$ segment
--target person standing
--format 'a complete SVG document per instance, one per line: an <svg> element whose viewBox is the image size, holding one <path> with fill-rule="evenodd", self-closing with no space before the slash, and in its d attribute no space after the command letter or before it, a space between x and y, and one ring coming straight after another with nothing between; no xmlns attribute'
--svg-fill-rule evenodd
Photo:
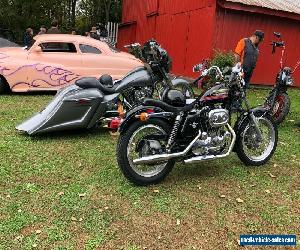
<svg viewBox="0 0 300 250"><path fill-rule="evenodd" d="M239 41L234 52L235 52L235 55L236 63L238 63L242 66L244 73L244 79L246 84L246 88L249 88L249 84L254 70L256 66L257 60L259 55L259 51L258 47L261 42L263 41L264 37L264 32L260 30L256 30L252 35L252 36L248 38L244 38Z"/></svg>
<svg viewBox="0 0 300 250"><path fill-rule="evenodd" d="M33 29L29 27L28 29L27 27L24 37L24 46L29 47L31 47L33 43Z"/></svg>
<svg viewBox="0 0 300 250"><path fill-rule="evenodd" d="M106 25L100 24L99 24L97 29L98 29L100 34L99 34L101 38L107 38L108 36L108 32L105 26Z"/></svg>
<svg viewBox="0 0 300 250"><path fill-rule="evenodd" d="M90 31L90 37L91 37L97 40L100 40L100 36L97 34L97 30L95 26L91 28L93 29Z"/></svg>
<svg viewBox="0 0 300 250"><path fill-rule="evenodd" d="M43 24L40 28L40 30L38 34L39 35L46 34L47 32L47 30L45 26Z"/></svg>
<svg viewBox="0 0 300 250"><path fill-rule="evenodd" d="M58 22L55 18L55 20L53 20L51 24L51 28L49 30L48 28L47 34L61 34L61 32L58 27Z"/></svg>

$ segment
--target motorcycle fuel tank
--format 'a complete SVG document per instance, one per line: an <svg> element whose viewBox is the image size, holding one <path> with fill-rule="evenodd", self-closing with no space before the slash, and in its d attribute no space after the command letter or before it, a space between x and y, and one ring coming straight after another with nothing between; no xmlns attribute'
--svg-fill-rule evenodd
<svg viewBox="0 0 300 250"><path fill-rule="evenodd" d="M228 98L228 94L229 90L227 87L222 84L220 84L211 88L204 93L201 98L200 101L206 102L217 101L221 101L227 98Z"/></svg>
<svg viewBox="0 0 300 250"><path fill-rule="evenodd" d="M120 92L131 87L142 87L154 85L153 84L151 75L145 67L140 67L135 69L130 72L124 77L116 88L115 91L120 93Z"/></svg>
<svg viewBox="0 0 300 250"><path fill-rule="evenodd" d="M100 104L104 98L102 92L97 89L82 89L75 85L71 85L58 92L52 101L40 112L25 121L16 127L17 130L28 133L30 135L47 132L71 129L86 128L89 124Z"/></svg>

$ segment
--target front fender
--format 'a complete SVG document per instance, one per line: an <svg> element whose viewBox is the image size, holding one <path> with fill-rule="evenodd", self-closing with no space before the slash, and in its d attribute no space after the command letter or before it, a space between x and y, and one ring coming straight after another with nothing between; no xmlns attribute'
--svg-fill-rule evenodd
<svg viewBox="0 0 300 250"><path fill-rule="evenodd" d="M132 109L127 113L125 118L121 125L120 124L119 130L120 134L124 133L133 122L137 120L138 119L134 116L141 114L139 113L145 112L150 109L154 109L152 110L156 113L163 112L165 111L161 109L161 108L149 106L145 106L141 105Z"/></svg>
<svg viewBox="0 0 300 250"><path fill-rule="evenodd" d="M255 114L253 115L260 113L268 113L270 112L269 109L262 107L257 107L250 109L250 111L248 112L244 112L239 118L235 124L234 129L235 132L237 133L239 130L243 122L247 119L248 119L250 113L252 112Z"/></svg>

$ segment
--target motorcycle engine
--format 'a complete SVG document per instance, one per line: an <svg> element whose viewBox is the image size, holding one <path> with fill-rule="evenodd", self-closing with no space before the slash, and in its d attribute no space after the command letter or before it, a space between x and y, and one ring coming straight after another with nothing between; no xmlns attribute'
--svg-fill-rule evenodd
<svg viewBox="0 0 300 250"><path fill-rule="evenodd" d="M217 155L227 151L229 146L231 142L232 136L225 125L229 123L229 113L226 109L216 108L212 108L214 109L207 110L201 120L202 120L202 133L201 138L197 140L192 149L192 152L196 155Z"/></svg>
<svg viewBox="0 0 300 250"><path fill-rule="evenodd" d="M147 97L151 97L153 91L151 87L138 87L134 88L130 88L122 93L127 102L132 106L136 106L140 104L143 99Z"/></svg>
<svg viewBox="0 0 300 250"><path fill-rule="evenodd" d="M213 127L219 127L224 125L228 123L229 119L229 112L225 109L214 109L210 111L208 115L209 124Z"/></svg>
<svg viewBox="0 0 300 250"><path fill-rule="evenodd" d="M226 151L229 144L230 144L231 140L231 133L224 128L226 127L222 128L213 129L207 132L202 132L201 138L197 140L193 147L192 152L196 155L206 155L211 154L215 155L220 154Z"/></svg>

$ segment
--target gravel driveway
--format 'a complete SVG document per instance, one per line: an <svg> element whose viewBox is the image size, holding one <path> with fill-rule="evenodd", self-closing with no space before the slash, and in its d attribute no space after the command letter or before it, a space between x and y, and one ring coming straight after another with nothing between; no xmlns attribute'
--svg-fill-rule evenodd
<svg viewBox="0 0 300 250"><path fill-rule="evenodd" d="M3 47L19 47L19 45L15 43L9 41L9 40L2 38L0 38L0 48Z"/></svg>

